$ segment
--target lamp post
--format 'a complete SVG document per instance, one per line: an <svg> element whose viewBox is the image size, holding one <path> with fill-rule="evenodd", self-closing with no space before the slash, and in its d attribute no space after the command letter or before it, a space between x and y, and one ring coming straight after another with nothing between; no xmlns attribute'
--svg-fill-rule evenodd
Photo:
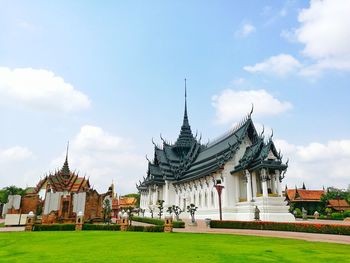
<svg viewBox="0 0 350 263"><path fill-rule="evenodd" d="M219 203L219 207L220 221L222 221L222 212L221 197L222 190L224 187L225 186L221 185L221 183L216 183L214 186L216 189L218 193Z"/></svg>

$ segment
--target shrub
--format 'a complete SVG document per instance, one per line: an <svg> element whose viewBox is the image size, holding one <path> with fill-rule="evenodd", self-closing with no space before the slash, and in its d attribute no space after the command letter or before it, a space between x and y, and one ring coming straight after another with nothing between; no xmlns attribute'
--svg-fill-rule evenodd
<svg viewBox="0 0 350 263"><path fill-rule="evenodd" d="M327 224L320 224L298 223L286 223L276 222L254 221L218 221L212 220L210 223L210 227L213 228L239 229L250 229L267 230L286 231L301 232L316 233L331 234L350 235L350 226L343 225Z"/></svg>
<svg viewBox="0 0 350 263"><path fill-rule="evenodd" d="M127 231L144 232L164 232L164 227L162 226L157 225L153 226L138 226L130 225L132 226L128 226Z"/></svg>
<svg viewBox="0 0 350 263"><path fill-rule="evenodd" d="M82 230L97 230L114 231L119 231L120 229L120 225L114 224L107 225L103 224L83 224Z"/></svg>
<svg viewBox="0 0 350 263"><path fill-rule="evenodd" d="M35 224L33 227L33 231L74 231L75 229L75 224Z"/></svg>
<svg viewBox="0 0 350 263"><path fill-rule="evenodd" d="M173 228L185 228L185 222L181 221L173 221Z"/></svg>
<svg viewBox="0 0 350 263"><path fill-rule="evenodd" d="M335 212L331 214L331 219L336 220L342 220L343 218L343 217L342 213L336 212Z"/></svg>
<svg viewBox="0 0 350 263"><path fill-rule="evenodd" d="M300 209L299 208L295 208L294 212L295 211L296 212L296 216L299 217L301 217L302 213Z"/></svg>
<svg viewBox="0 0 350 263"><path fill-rule="evenodd" d="M131 219L131 220L139 222L147 223L155 225L160 225L160 226L164 225L164 220L151 218L143 217L139 217L133 216Z"/></svg>
<svg viewBox="0 0 350 263"><path fill-rule="evenodd" d="M343 214L344 218L349 217L350 217L350 210L347 210L343 212Z"/></svg>
<svg viewBox="0 0 350 263"><path fill-rule="evenodd" d="M133 216L132 219L134 221L140 222L147 223L160 226L163 226L165 221L160 219L149 218L145 217L139 217ZM173 221L173 228L183 228L185 227L185 223L182 221Z"/></svg>

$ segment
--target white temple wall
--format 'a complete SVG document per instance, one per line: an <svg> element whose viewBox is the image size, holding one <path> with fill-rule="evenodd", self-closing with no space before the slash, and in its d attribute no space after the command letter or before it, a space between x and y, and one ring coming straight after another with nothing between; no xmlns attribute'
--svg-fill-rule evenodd
<svg viewBox="0 0 350 263"><path fill-rule="evenodd" d="M74 211L77 215L80 212L84 213L85 211L86 191L81 193L77 193L73 194L73 213ZM112 206L112 201L110 198L110 203Z"/></svg>
<svg viewBox="0 0 350 263"><path fill-rule="evenodd" d="M45 215L49 214L52 211L56 211L59 209L59 205L61 197L63 194L63 192L54 192L56 193L51 192L47 192L45 198L43 213Z"/></svg>

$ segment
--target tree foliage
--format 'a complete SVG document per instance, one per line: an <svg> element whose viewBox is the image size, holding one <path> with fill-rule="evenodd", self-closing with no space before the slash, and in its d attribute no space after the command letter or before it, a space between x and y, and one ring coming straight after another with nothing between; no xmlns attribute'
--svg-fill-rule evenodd
<svg viewBox="0 0 350 263"><path fill-rule="evenodd" d="M9 194L10 195L19 195L23 196L25 193L25 189L20 188L13 185L4 188L0 190L0 203L7 203Z"/></svg>

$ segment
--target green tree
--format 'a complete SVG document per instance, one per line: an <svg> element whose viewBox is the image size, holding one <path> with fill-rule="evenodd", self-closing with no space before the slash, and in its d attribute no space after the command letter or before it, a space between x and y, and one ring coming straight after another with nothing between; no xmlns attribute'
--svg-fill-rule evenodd
<svg viewBox="0 0 350 263"><path fill-rule="evenodd" d="M7 203L9 194L10 195L19 195L23 196L25 194L25 190L21 188L17 187L13 185L4 188L0 190L0 203Z"/></svg>
<svg viewBox="0 0 350 263"><path fill-rule="evenodd" d="M104 221L109 223L110 222L111 212L112 211L110 201L109 199L105 199L103 203L103 217Z"/></svg>

